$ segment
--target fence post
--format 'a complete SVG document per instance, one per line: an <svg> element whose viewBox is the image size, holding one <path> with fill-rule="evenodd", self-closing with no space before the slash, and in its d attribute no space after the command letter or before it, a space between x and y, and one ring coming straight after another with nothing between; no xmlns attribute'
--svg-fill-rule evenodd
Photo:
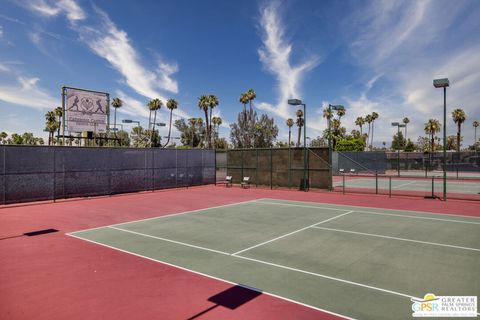
<svg viewBox="0 0 480 320"><path fill-rule="evenodd" d="M457 166L456 171L456 178L459 179L459 170Z"/></svg>
<svg viewBox="0 0 480 320"><path fill-rule="evenodd" d="M432 194L431 196L433 200L435 198L434 187L434 181L435 177L433 175L432 177L432 183L431 185Z"/></svg>
<svg viewBox="0 0 480 320"><path fill-rule="evenodd" d="M393 177L389 176L389 197L393 196L392 195L392 178Z"/></svg>
<svg viewBox="0 0 480 320"><path fill-rule="evenodd" d="M6 179L7 181L6 172L6 147L4 146L2 146L3 152L3 204L5 204L7 203L6 198Z"/></svg>
<svg viewBox="0 0 480 320"><path fill-rule="evenodd" d="M289 144L288 153L288 184L290 190L291 188L291 148Z"/></svg>
<svg viewBox="0 0 480 320"><path fill-rule="evenodd" d="M273 188L273 161L272 148L270 148L270 186L272 190Z"/></svg>
<svg viewBox="0 0 480 320"><path fill-rule="evenodd" d="M56 200L56 157L55 146L53 146L53 201L55 204Z"/></svg>
<svg viewBox="0 0 480 320"><path fill-rule="evenodd" d="M112 194L112 150L114 149L110 148L106 150L108 150L108 193L110 197Z"/></svg>
<svg viewBox="0 0 480 320"><path fill-rule="evenodd" d="M152 192L156 191L155 190L155 149L152 149Z"/></svg>
<svg viewBox="0 0 480 320"><path fill-rule="evenodd" d="M258 188L258 148L254 150L256 150L256 160L255 175L256 188Z"/></svg>
<svg viewBox="0 0 480 320"><path fill-rule="evenodd" d="M244 150L242 147L241 152L241 173L240 182L244 181L243 180L244 174Z"/></svg>
<svg viewBox="0 0 480 320"><path fill-rule="evenodd" d="M343 186L342 190L343 188L343 194L345 194L345 187L346 189L345 182L345 175L342 175Z"/></svg>
<svg viewBox="0 0 480 320"><path fill-rule="evenodd" d="M375 180L376 190L376 194L378 194L378 175L376 171L375 174Z"/></svg>

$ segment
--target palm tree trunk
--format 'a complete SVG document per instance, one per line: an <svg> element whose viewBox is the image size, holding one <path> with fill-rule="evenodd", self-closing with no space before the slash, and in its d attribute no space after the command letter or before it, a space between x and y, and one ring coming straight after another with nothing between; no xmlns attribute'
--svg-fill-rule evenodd
<svg viewBox="0 0 480 320"><path fill-rule="evenodd" d="M301 134L301 130L302 128L300 125L298 128L298 134L297 147L300 147Z"/></svg>
<svg viewBox="0 0 480 320"><path fill-rule="evenodd" d="M150 130L151 122L151 116L152 110L150 110L149 113L149 117L148 130Z"/></svg>
<svg viewBox="0 0 480 320"><path fill-rule="evenodd" d="M407 141L407 124L405 124L405 141Z"/></svg>
<svg viewBox="0 0 480 320"><path fill-rule="evenodd" d="M431 152L433 155L434 149L434 135L432 132L431 137Z"/></svg>
<svg viewBox="0 0 480 320"><path fill-rule="evenodd" d="M289 135L288 142L288 146L290 149L291 139L291 128L289 128Z"/></svg>
<svg viewBox="0 0 480 320"><path fill-rule="evenodd" d="M457 139L457 152L460 152L460 147L461 131L461 124L459 120L458 124Z"/></svg>
<svg viewBox="0 0 480 320"><path fill-rule="evenodd" d="M250 112L251 114L252 112L252 100L249 100Z"/></svg>
<svg viewBox="0 0 480 320"><path fill-rule="evenodd" d="M156 116L157 110L155 110L154 113L154 118L151 135L150 143L150 147L152 147L153 141L152 142L153 138L155 129L156 120Z"/></svg>
<svg viewBox="0 0 480 320"><path fill-rule="evenodd" d="M61 136L60 135L61 121L61 117L59 116L58 118L59 126L57 130L57 137Z"/></svg>
<svg viewBox="0 0 480 320"><path fill-rule="evenodd" d="M374 150L373 149L373 143L374 127L374 123L372 120L372 130L371 134L372 132L370 147L370 151Z"/></svg>
<svg viewBox="0 0 480 320"><path fill-rule="evenodd" d="M209 148L212 148L212 112L213 108L211 107L210 106L209 115Z"/></svg>
<svg viewBox="0 0 480 320"><path fill-rule="evenodd" d="M209 139L208 130L209 132L208 128L209 124L208 111L207 109L204 109L206 124L206 142L208 147L209 145Z"/></svg>
<svg viewBox="0 0 480 320"><path fill-rule="evenodd" d="M362 129L362 125L358 126L360 127L360 133L362 137L363 134Z"/></svg>
<svg viewBox="0 0 480 320"><path fill-rule="evenodd" d="M172 115L173 109L171 109L170 112L169 130L168 135L167 141L164 146L164 148L167 146L170 140L171 130L172 119Z"/></svg>

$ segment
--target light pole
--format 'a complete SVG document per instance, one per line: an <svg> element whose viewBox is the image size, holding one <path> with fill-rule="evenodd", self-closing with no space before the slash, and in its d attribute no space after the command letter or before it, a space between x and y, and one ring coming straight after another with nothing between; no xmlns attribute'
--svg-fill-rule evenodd
<svg viewBox="0 0 480 320"><path fill-rule="evenodd" d="M124 119L123 121L122 119L122 123L128 124L133 123L137 123L139 128L140 126L140 121L132 120L128 119Z"/></svg>
<svg viewBox="0 0 480 320"><path fill-rule="evenodd" d="M306 104L302 103L302 100L298 99L289 99L287 104L295 106L302 105L304 109L304 141L303 145L304 155L303 185L303 189L306 193L307 189L307 158L306 137L306 128L307 124L306 119Z"/></svg>
<svg viewBox="0 0 480 320"><path fill-rule="evenodd" d="M329 176L330 178L329 189L332 190L333 180L332 182L333 177L332 168L333 164L332 155L333 150L332 149L332 141L331 126L332 110L334 111L343 110L345 109L343 105L333 105L329 104L328 107L328 113L327 117L328 121L328 138L329 158Z"/></svg>
<svg viewBox="0 0 480 320"><path fill-rule="evenodd" d="M449 87L449 79L447 78L443 78L441 79L435 79L433 80L433 84L435 88L443 88L444 94L444 111L443 116L444 114L443 135L443 200L446 201L446 176L447 178L446 171L446 146L447 142L446 125L446 88Z"/></svg>
<svg viewBox="0 0 480 320"><path fill-rule="evenodd" d="M392 122L391 125L395 127L396 125L397 129L397 167L398 177L400 177L400 138L400 128L402 128L406 126L405 124L401 124L398 122Z"/></svg>

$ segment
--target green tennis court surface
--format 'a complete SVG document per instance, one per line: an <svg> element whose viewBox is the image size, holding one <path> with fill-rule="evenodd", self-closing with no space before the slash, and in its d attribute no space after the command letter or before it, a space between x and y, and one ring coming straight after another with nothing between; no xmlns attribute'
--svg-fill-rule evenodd
<svg viewBox="0 0 480 320"><path fill-rule="evenodd" d="M315 308L358 319L407 319L411 317L411 297L422 297L427 293L444 295L480 296L480 218L469 217L313 203L261 199L253 201L75 232L71 236L142 257L180 267L197 273L250 287Z"/></svg>
<svg viewBox="0 0 480 320"><path fill-rule="evenodd" d="M392 177L391 182L391 190L402 190L419 191L432 192L432 179L400 178ZM447 180L447 193L474 194L480 194L480 180ZM347 176L345 178L345 188L356 188L375 189L377 184L375 177ZM388 178L380 177L378 179L378 188L389 190L390 186L390 182ZM440 177L433 180L433 190L436 192L442 192L443 188L443 181ZM340 176L334 183L334 187L342 187L344 183Z"/></svg>

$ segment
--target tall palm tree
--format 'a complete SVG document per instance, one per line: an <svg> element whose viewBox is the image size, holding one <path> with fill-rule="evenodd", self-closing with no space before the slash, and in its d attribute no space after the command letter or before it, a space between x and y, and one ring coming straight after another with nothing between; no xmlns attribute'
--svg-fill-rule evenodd
<svg viewBox="0 0 480 320"><path fill-rule="evenodd" d="M365 116L365 122L369 123L368 124L368 128L367 143L366 143L367 145L367 149L370 147L368 146L370 137L371 124L373 120L372 117L373 116L369 114Z"/></svg>
<svg viewBox="0 0 480 320"><path fill-rule="evenodd" d="M472 122L472 124L474 128L474 148L476 152L477 150L477 128L480 124L480 122L476 120Z"/></svg>
<svg viewBox="0 0 480 320"><path fill-rule="evenodd" d="M111 104L114 109L114 126L115 136L116 134L116 115L117 109L122 107L123 103L123 102L120 98L116 97L115 99L114 97Z"/></svg>
<svg viewBox="0 0 480 320"><path fill-rule="evenodd" d="M405 123L405 141L407 141L407 126L410 121L408 117L405 117L403 120L404 125Z"/></svg>
<svg viewBox="0 0 480 320"><path fill-rule="evenodd" d="M244 118L246 122L246 117L247 115L246 110L246 106L249 101L249 99L247 93L243 93L240 95L239 102L243 104L244 108L243 114L244 112Z"/></svg>
<svg viewBox="0 0 480 320"><path fill-rule="evenodd" d="M163 103L160 99L156 98L149 101L148 106L150 112L149 121L149 129L150 127L150 123L152 110L154 113L154 119L152 129L150 133L150 147L152 147L153 138L155 129L156 119L157 110L161 109L162 105L163 107Z"/></svg>
<svg viewBox="0 0 480 320"><path fill-rule="evenodd" d="M424 130L426 134L430 135L431 139L431 151L433 154L434 150L434 134L440 132L441 128L441 126L439 120L435 119L430 119L425 123L424 128Z"/></svg>
<svg viewBox="0 0 480 320"><path fill-rule="evenodd" d="M49 132L49 136L48 145L52 144L54 140L54 132L59 128L55 112L53 111L49 111L45 113L46 127L46 132L47 130Z"/></svg>
<svg viewBox="0 0 480 320"><path fill-rule="evenodd" d="M286 120L286 124L288 127L289 133L288 142L288 146L290 149L291 143L291 128L294 124L294 123L293 119L289 118Z"/></svg>
<svg viewBox="0 0 480 320"><path fill-rule="evenodd" d="M302 127L304 126L303 111L301 110L297 110L296 115L297 117L296 124L298 128L298 134L297 147L301 146L300 145L301 135Z"/></svg>
<svg viewBox="0 0 480 320"><path fill-rule="evenodd" d="M345 115L346 111L343 107L342 109L338 109L337 112L338 120L341 121L341 117L343 117Z"/></svg>
<svg viewBox="0 0 480 320"><path fill-rule="evenodd" d="M211 142L212 136L212 110L219 105L219 101L217 96L213 95L209 95L208 98L208 103L210 111L209 118L209 126L207 126L208 140L208 144L209 148L212 148L212 140Z"/></svg>
<svg viewBox="0 0 480 320"><path fill-rule="evenodd" d="M174 99L168 99L166 105L166 106L170 111L170 113L169 128L167 141L164 146L165 147L167 146L170 140L171 134L172 118L173 110L177 109L178 107L178 102Z"/></svg>
<svg viewBox="0 0 480 320"><path fill-rule="evenodd" d="M360 136L364 135L363 134L362 128L365 123L365 119L362 117L357 117L355 121L355 124L360 127Z"/></svg>
<svg viewBox="0 0 480 320"><path fill-rule="evenodd" d="M374 128L374 123L377 118L378 120L379 114L376 112L372 112L371 116L372 120L372 125L371 144L370 142L371 149L373 148L373 144Z"/></svg>
<svg viewBox="0 0 480 320"><path fill-rule="evenodd" d="M465 113L462 109L458 108L452 111L452 117L454 121L458 126L457 135L457 152L461 151L460 150L461 130L461 126L464 121L465 123L466 118L466 114Z"/></svg>
<svg viewBox="0 0 480 320"><path fill-rule="evenodd" d="M247 96L250 108L250 112L251 114L253 109L252 105L252 101L256 98L256 93L253 89L249 89L246 93L246 97Z"/></svg>
<svg viewBox="0 0 480 320"><path fill-rule="evenodd" d="M204 111L205 117L206 126L207 130L206 139L208 139L208 128L209 122L208 111L210 107L208 96L204 95L203 95L198 98L198 107L202 110Z"/></svg>
<svg viewBox="0 0 480 320"><path fill-rule="evenodd" d="M213 128L214 130L214 141L215 143L215 137L219 138L218 137L219 131L219 127L222 123L223 122L221 118L217 116L215 116L212 118L212 122L214 126ZM215 148L215 144L214 142L213 145Z"/></svg>
<svg viewBox="0 0 480 320"><path fill-rule="evenodd" d="M57 137L59 140L60 134L60 129L62 125L63 112L63 108L61 107L56 107L54 110L55 115L58 117L58 122Z"/></svg>

